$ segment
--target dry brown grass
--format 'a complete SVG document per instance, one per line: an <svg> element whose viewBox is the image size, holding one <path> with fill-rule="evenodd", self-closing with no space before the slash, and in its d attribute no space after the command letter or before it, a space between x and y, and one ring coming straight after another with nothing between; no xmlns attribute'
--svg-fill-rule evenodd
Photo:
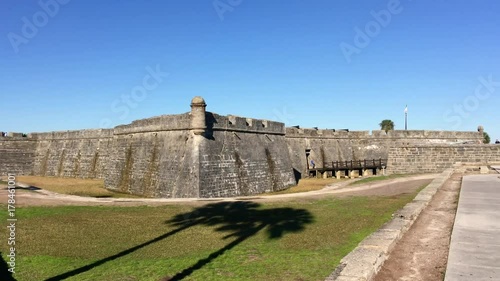
<svg viewBox="0 0 500 281"><path fill-rule="evenodd" d="M319 190L323 189L326 185L343 181L347 180L345 179L341 179L339 180L335 178L329 178L325 179L321 178L306 178L300 180L297 186L292 187L286 190L275 192L263 194L264 195L273 195L282 194L297 193L313 191Z"/></svg>
<svg viewBox="0 0 500 281"><path fill-rule="evenodd" d="M115 192L108 190L104 188L104 181L101 179L88 179L70 178L52 177L30 176L19 176L15 179L20 183L28 184L32 186L40 188L57 193L90 197L123 197L127 198L134 197L139 197L134 195Z"/></svg>

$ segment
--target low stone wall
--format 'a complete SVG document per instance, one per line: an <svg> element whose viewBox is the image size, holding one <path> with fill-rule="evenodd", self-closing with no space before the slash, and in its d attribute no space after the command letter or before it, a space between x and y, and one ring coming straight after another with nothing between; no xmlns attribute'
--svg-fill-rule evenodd
<svg viewBox="0 0 500 281"><path fill-rule="evenodd" d="M492 163L500 163L500 145L441 145L437 144L431 145L423 145L401 144L398 146L390 148L389 152L387 174L404 174L427 173L438 173L453 167L455 163L485 165Z"/></svg>
<svg viewBox="0 0 500 281"><path fill-rule="evenodd" d="M414 198L414 200L398 211L394 214L394 218L362 241L355 249L342 259L333 273L324 280L326 281L368 281L372 279L380 269L398 242L411 227L421 213L429 203L437 192L445 183L453 173L455 169L447 169L438 176Z"/></svg>

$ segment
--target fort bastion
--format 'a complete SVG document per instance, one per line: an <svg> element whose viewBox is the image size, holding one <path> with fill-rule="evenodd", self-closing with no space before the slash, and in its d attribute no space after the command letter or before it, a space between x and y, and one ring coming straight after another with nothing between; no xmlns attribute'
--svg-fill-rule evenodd
<svg viewBox="0 0 500 281"><path fill-rule="evenodd" d="M201 198L241 196L283 190L295 185L300 178L308 176L308 161L313 160L319 168L330 162L372 159L387 159L387 173L402 173L440 172L458 162L488 163L500 161L500 146L481 144L482 132L426 131L358 131L310 129L297 127L287 127L279 122L234 116L223 116L206 111L206 104L203 98L195 97L191 103L191 110L185 114L159 116L135 121L130 124L117 126L111 129L82 130L24 134L10 133L0 138L0 174L15 173L19 175L29 175L104 179L106 189L157 198Z"/></svg>

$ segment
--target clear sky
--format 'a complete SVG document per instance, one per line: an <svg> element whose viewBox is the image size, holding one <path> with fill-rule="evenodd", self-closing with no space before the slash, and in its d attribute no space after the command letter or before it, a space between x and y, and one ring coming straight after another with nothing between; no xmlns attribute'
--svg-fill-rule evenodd
<svg viewBox="0 0 500 281"><path fill-rule="evenodd" d="M1 0L0 5L0 84L1 108L0 131L36 132L106 127L129 123L134 120L165 114L188 112L191 97L203 95L211 112L282 121L289 125L358 130L375 130L382 119L393 119L397 129L404 129L404 107L408 105L409 129L426 130L476 130L482 124L493 140L500 137L500 0L471 1L395 0L332 1L328 0L159 0L143 1L49 0L33 1Z"/></svg>

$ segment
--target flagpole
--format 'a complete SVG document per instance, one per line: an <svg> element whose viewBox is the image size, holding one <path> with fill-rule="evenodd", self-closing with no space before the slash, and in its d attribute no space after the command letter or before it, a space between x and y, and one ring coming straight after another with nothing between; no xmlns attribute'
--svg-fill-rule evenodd
<svg viewBox="0 0 500 281"><path fill-rule="evenodd" d="M405 110L405 130L407 130L407 122L408 112L408 108L406 105Z"/></svg>

